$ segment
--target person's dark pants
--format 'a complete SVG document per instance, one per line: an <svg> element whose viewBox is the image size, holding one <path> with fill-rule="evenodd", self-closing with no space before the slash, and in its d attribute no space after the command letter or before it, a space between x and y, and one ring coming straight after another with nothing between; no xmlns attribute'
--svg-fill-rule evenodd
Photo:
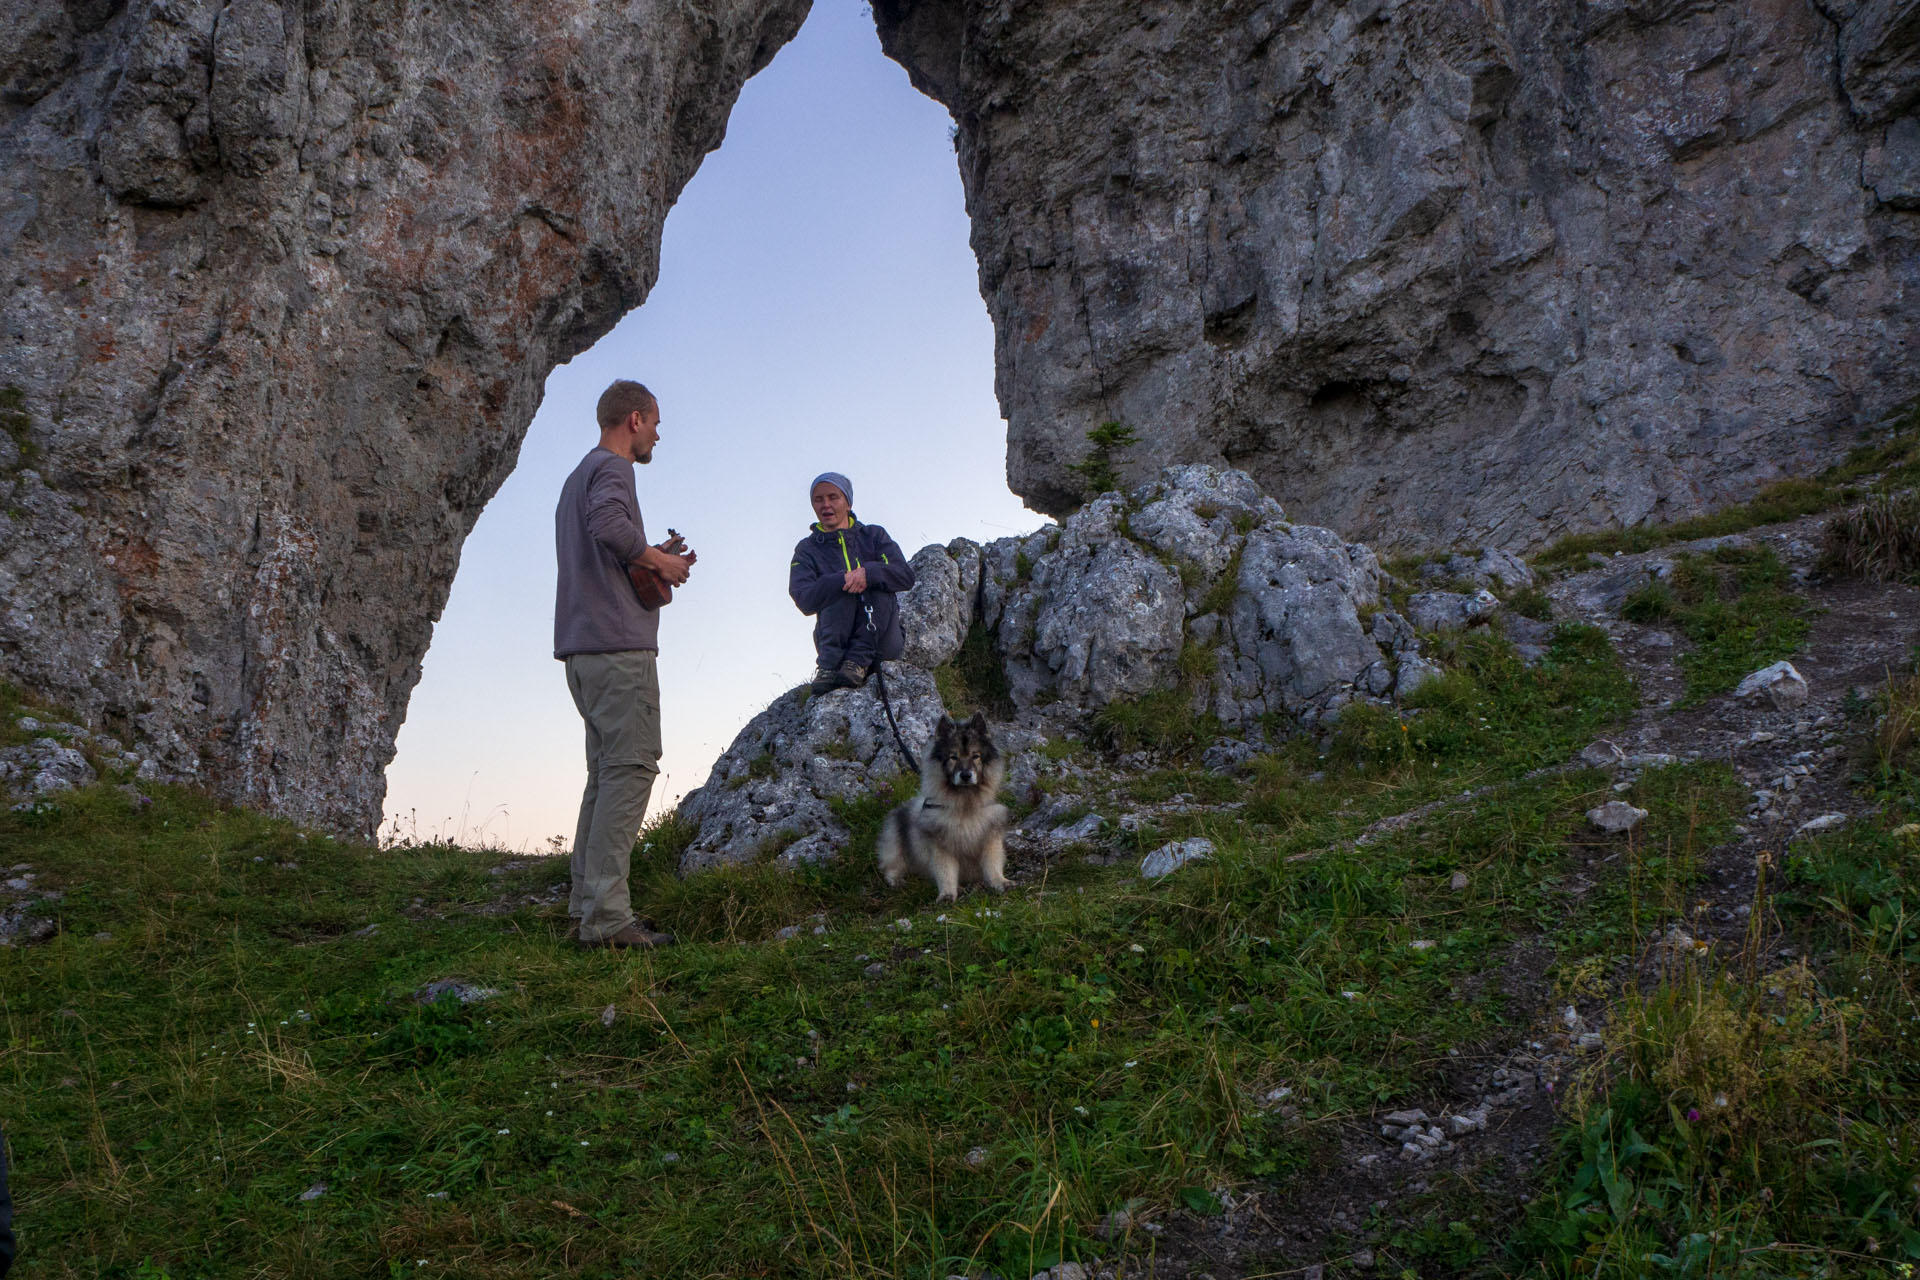
<svg viewBox="0 0 1920 1280"><path fill-rule="evenodd" d="M832 672L849 662L866 669L871 669L877 657L880 631L868 628L868 618L859 596L847 594L820 611L816 628L816 649L819 668Z"/></svg>

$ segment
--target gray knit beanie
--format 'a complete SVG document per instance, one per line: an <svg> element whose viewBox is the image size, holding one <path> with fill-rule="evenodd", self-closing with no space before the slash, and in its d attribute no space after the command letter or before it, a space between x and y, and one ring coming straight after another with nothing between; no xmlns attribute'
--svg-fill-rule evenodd
<svg viewBox="0 0 1920 1280"><path fill-rule="evenodd" d="M822 482L828 482L839 488L850 505L853 497L851 483L843 474L829 471L816 476L809 486L809 494L811 499L812 490Z"/></svg>

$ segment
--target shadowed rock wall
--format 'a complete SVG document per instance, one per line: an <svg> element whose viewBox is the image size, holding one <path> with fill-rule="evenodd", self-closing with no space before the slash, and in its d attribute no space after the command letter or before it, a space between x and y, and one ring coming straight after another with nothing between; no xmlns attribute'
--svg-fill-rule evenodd
<svg viewBox="0 0 1920 1280"><path fill-rule="evenodd" d="M1920 118L1920 2L1908 0L1360 0L1140 4L1116 0L873 0L885 50L952 113L984 295L995 323L999 403L1010 420L1009 482L1032 506L1057 515L1078 504L1087 429L1116 418L1143 434L1120 470L1137 481L1167 462L1225 462L1250 472L1297 516L1388 547L1480 541L1523 548L1570 529L1676 518L1831 459L1852 441L1852 426L1920 391Z"/></svg>
<svg viewBox="0 0 1920 1280"><path fill-rule="evenodd" d="M396 732L469 529L512 465L550 368L584 349L649 293L665 214L704 154L718 145L739 87L796 31L810 0L543 0L539 3L423 5L390 0L0 1L0 322L0 674L136 738L162 772L199 780L228 797L352 833L374 829Z"/></svg>

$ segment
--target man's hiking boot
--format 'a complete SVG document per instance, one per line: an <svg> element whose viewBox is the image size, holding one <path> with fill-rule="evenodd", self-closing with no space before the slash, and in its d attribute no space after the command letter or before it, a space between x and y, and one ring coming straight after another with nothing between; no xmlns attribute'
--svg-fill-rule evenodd
<svg viewBox="0 0 1920 1280"><path fill-rule="evenodd" d="M869 668L851 661L842 664L835 674L836 687L857 688L864 686L869 676Z"/></svg>
<svg viewBox="0 0 1920 1280"><path fill-rule="evenodd" d="M811 694L818 696L840 686L839 672L829 670L825 668L817 668L808 687Z"/></svg>
<svg viewBox="0 0 1920 1280"><path fill-rule="evenodd" d="M608 937L592 941L580 940L577 945L584 949L648 949L672 945L675 941L674 935L649 929L637 920Z"/></svg>

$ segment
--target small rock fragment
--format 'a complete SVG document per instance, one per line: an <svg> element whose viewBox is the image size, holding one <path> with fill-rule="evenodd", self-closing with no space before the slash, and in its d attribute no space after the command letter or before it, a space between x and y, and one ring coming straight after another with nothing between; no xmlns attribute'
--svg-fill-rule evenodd
<svg viewBox="0 0 1920 1280"><path fill-rule="evenodd" d="M1626 753L1613 741L1606 739L1598 739L1583 749L1578 755L1581 762L1591 767L1602 768L1614 767L1624 763Z"/></svg>
<svg viewBox="0 0 1920 1280"><path fill-rule="evenodd" d="M1464 871L1455 871L1449 879L1449 889L1455 892L1464 891L1469 885L1469 878Z"/></svg>
<svg viewBox="0 0 1920 1280"><path fill-rule="evenodd" d="M1805 679L1790 662L1781 661L1751 673L1740 682L1733 693L1736 698L1744 699L1765 693L1776 709L1785 710L1804 705L1808 698L1808 687Z"/></svg>
<svg viewBox="0 0 1920 1280"><path fill-rule="evenodd" d="M1150 880L1162 878L1190 862L1209 859L1214 851L1213 842L1203 837L1195 837L1187 840L1167 843L1143 857L1140 869L1141 878Z"/></svg>
<svg viewBox="0 0 1920 1280"><path fill-rule="evenodd" d="M1806 835L1818 834L1838 829L1847 823L1848 815L1843 812L1829 812L1811 819L1801 824L1794 833L1795 838Z"/></svg>
<svg viewBox="0 0 1920 1280"><path fill-rule="evenodd" d="M615 1022L617 1015L616 1006L610 1004L601 1011L600 1021L603 1026L610 1028Z"/></svg>
<svg viewBox="0 0 1920 1280"><path fill-rule="evenodd" d="M482 987L455 979L445 979L427 983L414 994L416 1002L424 1005L433 1003L444 995L450 995L462 1005L472 1004L492 998L499 994L497 989Z"/></svg>
<svg viewBox="0 0 1920 1280"><path fill-rule="evenodd" d="M1596 828L1610 834L1619 834L1629 831L1648 815L1648 811L1619 800L1614 800L1589 811L1587 817Z"/></svg>

